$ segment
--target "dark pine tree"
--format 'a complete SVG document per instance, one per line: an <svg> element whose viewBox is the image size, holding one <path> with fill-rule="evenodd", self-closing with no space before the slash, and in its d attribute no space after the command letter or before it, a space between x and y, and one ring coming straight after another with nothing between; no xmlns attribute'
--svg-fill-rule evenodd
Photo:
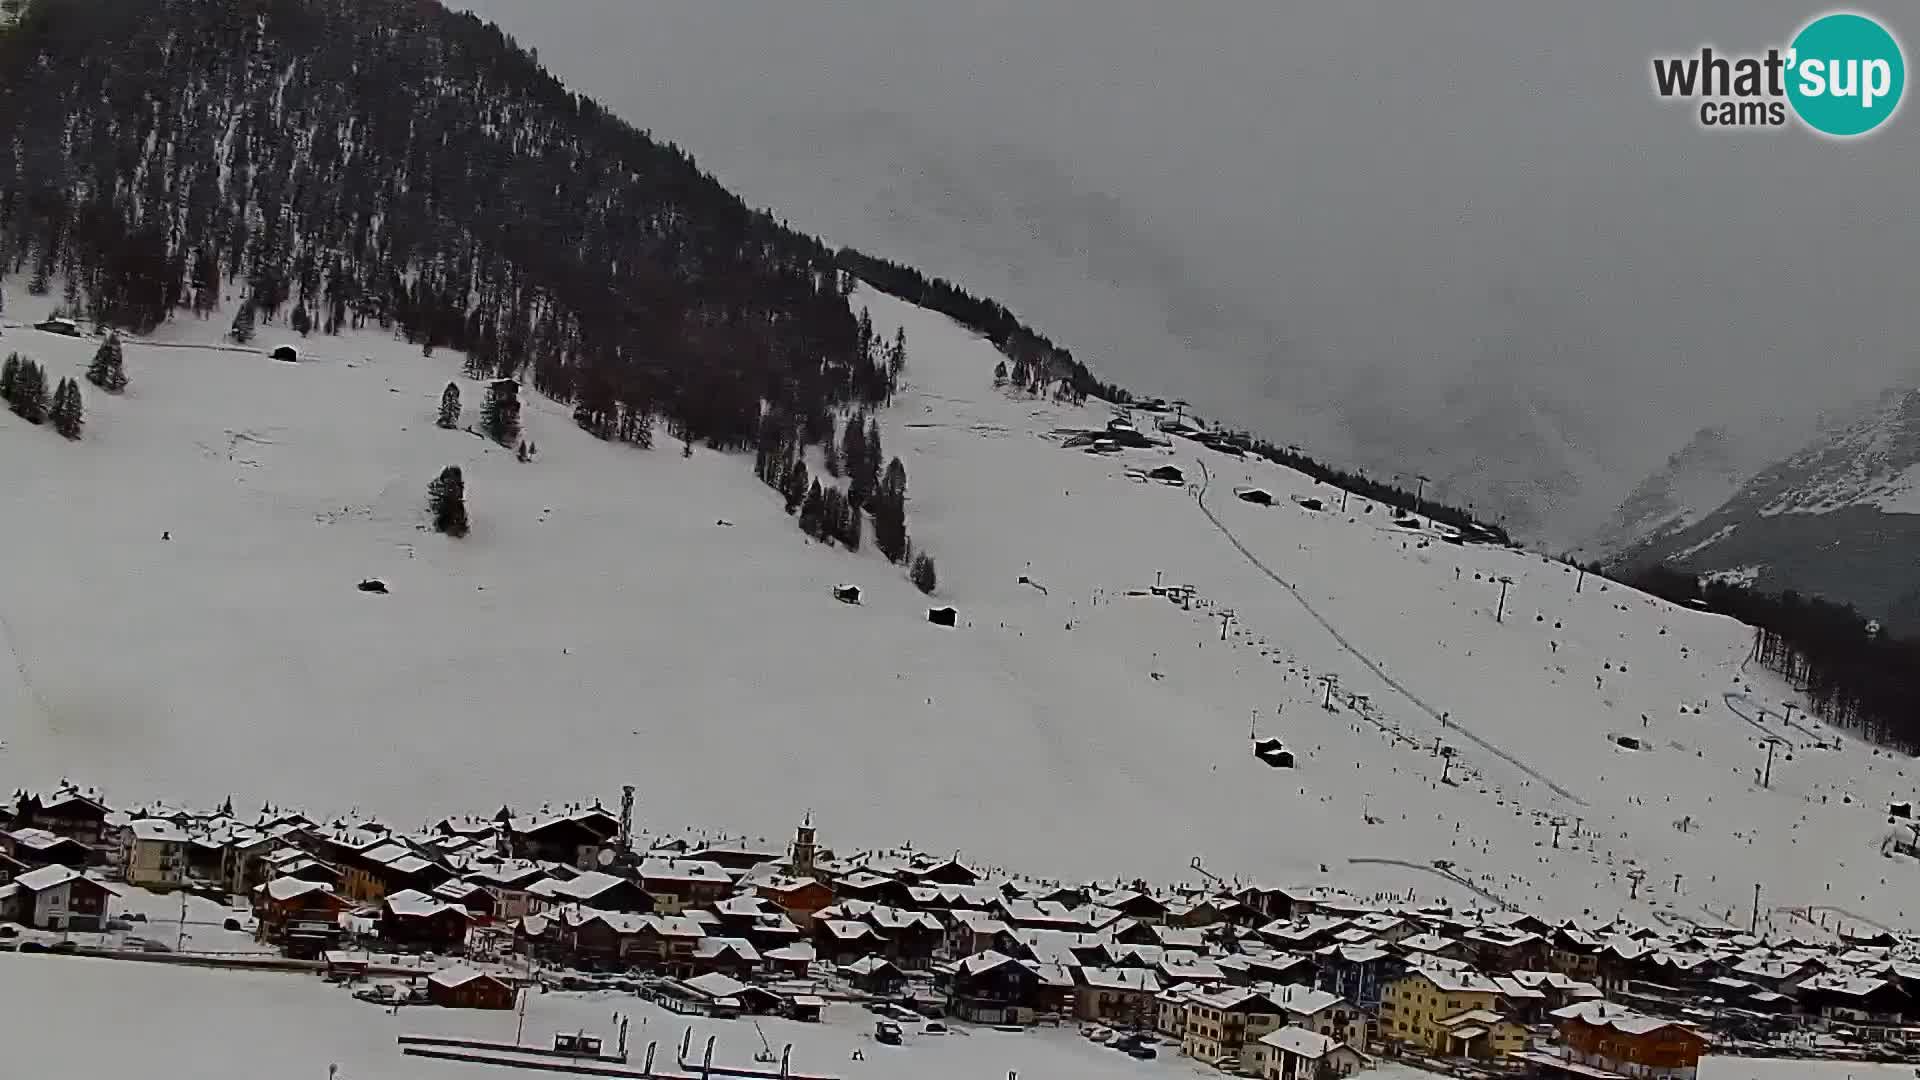
<svg viewBox="0 0 1920 1080"><path fill-rule="evenodd" d="M1004 386L1008 379L1008 369L1005 361L1001 360L996 366L994 370L994 386L997 388Z"/></svg>
<svg viewBox="0 0 1920 1080"><path fill-rule="evenodd" d="M839 538L852 551L860 550L863 540L865 512L848 502L843 532Z"/></svg>
<svg viewBox="0 0 1920 1080"><path fill-rule="evenodd" d="M910 578L914 585L924 594L931 594L937 589L937 574L934 560L928 555L922 553L914 556L910 570Z"/></svg>
<svg viewBox="0 0 1920 1080"><path fill-rule="evenodd" d="M450 381L443 391L436 422L438 426L444 429L453 429L458 426L462 407L458 385Z"/></svg>
<svg viewBox="0 0 1920 1080"><path fill-rule="evenodd" d="M824 535L823 510L823 493L818 481L814 480L810 485L799 512L799 527L810 536L820 537Z"/></svg>
<svg viewBox="0 0 1920 1080"><path fill-rule="evenodd" d="M803 462L797 456L789 463L781 489L785 500L785 511L791 515L797 511L807 494L809 479L808 472Z"/></svg>
<svg viewBox="0 0 1920 1080"><path fill-rule="evenodd" d="M520 403L518 397L518 384L515 380L503 378L490 383L482 408L481 425L484 433L501 446L512 447L520 435Z"/></svg>
<svg viewBox="0 0 1920 1080"><path fill-rule="evenodd" d="M253 305L250 299L243 299L231 325L228 336L235 344L244 345L251 343L255 334L255 317Z"/></svg>
<svg viewBox="0 0 1920 1080"><path fill-rule="evenodd" d="M431 482L428 489L429 505L435 531L454 537L464 537L470 531L465 501L464 478L459 466L448 466Z"/></svg>
<svg viewBox="0 0 1920 1080"><path fill-rule="evenodd" d="M830 541L840 541L845 535L848 510L844 494L836 485L823 488L820 518L820 538Z"/></svg>
<svg viewBox="0 0 1920 1080"><path fill-rule="evenodd" d="M0 367L0 401L11 402L22 363L19 353L9 353Z"/></svg>
<svg viewBox="0 0 1920 1080"><path fill-rule="evenodd" d="M22 362L16 375L12 395L9 399L12 411L28 423L38 425L46 420L49 407L48 394L44 370L36 363L30 360Z"/></svg>
<svg viewBox="0 0 1920 1080"><path fill-rule="evenodd" d="M909 550L905 511L906 477L904 467L896 457L889 464L885 474L872 500L874 519L874 544L891 562L900 563L907 561Z"/></svg>
<svg viewBox="0 0 1920 1080"><path fill-rule="evenodd" d="M109 336L98 348L85 374L89 382L111 393L117 393L125 389L128 381L124 371L124 350L118 333Z"/></svg>
<svg viewBox="0 0 1920 1080"><path fill-rule="evenodd" d="M304 337L308 336L312 327L312 319L303 300L297 303L289 318L289 324L294 331Z"/></svg>
<svg viewBox="0 0 1920 1080"><path fill-rule="evenodd" d="M848 417L841 441L841 455L843 472L852 482L849 489L849 499L855 505L859 505L863 493L855 490L867 473L866 420L863 414L857 413Z"/></svg>
<svg viewBox="0 0 1920 1080"><path fill-rule="evenodd" d="M72 378L63 378L56 388L49 413L49 417L56 431L70 441L80 438L84 422L84 408L78 385Z"/></svg>

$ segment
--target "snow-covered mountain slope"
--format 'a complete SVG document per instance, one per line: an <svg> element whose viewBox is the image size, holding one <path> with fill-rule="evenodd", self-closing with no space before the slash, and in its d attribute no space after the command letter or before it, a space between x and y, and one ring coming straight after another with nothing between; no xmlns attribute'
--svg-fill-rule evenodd
<svg viewBox="0 0 1920 1080"><path fill-rule="evenodd" d="M1683 529L1726 501L1751 472L1736 450L1735 441L1724 426L1703 427L1659 469L1642 480L1625 499L1606 526L1582 547L1582 553L1603 556L1656 541Z"/></svg>
<svg viewBox="0 0 1920 1080"><path fill-rule="evenodd" d="M1888 392L1870 407L1832 425L1817 438L1753 474L1710 512L1694 515L1679 526L1648 531L1638 542L1617 547L1613 560L1623 565L1665 563L1702 573L1736 573L1767 591L1795 589L1845 602L1906 627L1920 625L1920 563L1912 555L1920 538L1920 391Z"/></svg>
<svg viewBox="0 0 1920 1080"><path fill-rule="evenodd" d="M123 797L264 799L406 819L637 786L644 825L698 824L775 837L809 808L841 849L908 841L1032 874L1190 877L1193 858L1223 876L1481 900L1433 863L1445 859L1476 891L1545 912L1746 918L1756 880L1768 905L1830 906L1905 924L1913 867L1880 858L1884 802L1913 794L1904 765L1857 745L1815 751L1816 731L1780 723L1781 688L1742 670L1749 632L1514 551L1452 544L1391 514L1270 464L1235 460L1189 443L1106 456L1063 447L1058 430L1104 426L1109 410L1041 402L992 388L993 349L942 317L863 291L879 328L909 334L908 388L883 418L884 447L909 470L909 524L961 618L952 630L927 623L927 602L881 557L809 543L740 459L600 444L575 428L562 408L532 396L525 421L539 459L525 464L472 434L433 427L441 387L460 380L471 419L480 394L453 358L368 335L310 339L297 366L242 352L129 342L125 397L89 393L90 428L77 445L0 415L0 512L10 557L0 561L0 704L10 717L0 779L11 786L73 774ZM425 484L447 463L465 468L473 535L457 542L422 530ZM82 368L94 345L8 327L0 346L28 351L61 375ZM1298 767L1272 769L1251 754L1249 735L1283 739ZM1768 791L1753 782L1769 732L1787 740ZM1183 469L1189 487L1142 481L1137 473L1165 463ZM218 324L186 321L162 338L208 341ZM1187 605L1151 592L1156 582L1193 588ZM861 606L833 602L839 582L863 586ZM385 597L354 589L366 576L387 581ZM1273 507L1234 496L1257 485Z"/></svg>

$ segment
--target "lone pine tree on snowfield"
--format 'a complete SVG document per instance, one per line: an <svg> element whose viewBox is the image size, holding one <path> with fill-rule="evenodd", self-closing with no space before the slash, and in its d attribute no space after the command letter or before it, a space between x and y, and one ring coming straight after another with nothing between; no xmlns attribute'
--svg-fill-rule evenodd
<svg viewBox="0 0 1920 1080"><path fill-rule="evenodd" d="M457 466L447 466L428 486L429 503L435 531L454 537L464 537L470 530L464 499L464 481L461 469Z"/></svg>
<svg viewBox="0 0 1920 1080"><path fill-rule="evenodd" d="M77 440L80 436L84 421L84 409L78 385L72 378L63 378L56 389L49 412L49 417L56 431L68 440Z"/></svg>
<svg viewBox="0 0 1920 1080"><path fill-rule="evenodd" d="M114 394L124 390L128 381L123 368L124 355L122 343L118 334L114 332L99 347L86 372L87 381Z"/></svg>
<svg viewBox="0 0 1920 1080"><path fill-rule="evenodd" d="M459 389L455 383L449 381L442 395L436 425L444 429L452 429L458 426L461 411L461 403Z"/></svg>

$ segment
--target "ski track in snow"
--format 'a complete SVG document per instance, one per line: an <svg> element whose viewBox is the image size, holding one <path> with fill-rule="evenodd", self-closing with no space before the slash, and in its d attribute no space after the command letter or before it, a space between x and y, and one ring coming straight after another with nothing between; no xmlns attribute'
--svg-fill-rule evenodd
<svg viewBox="0 0 1920 1080"><path fill-rule="evenodd" d="M1587 801L1496 745L1482 738L1458 722L1442 718L1441 713L1384 671L1371 657L1347 639L1335 625L1318 611L1293 584L1278 574L1249 550L1206 504L1205 499L1211 483L1211 472L1203 460L1200 464L1203 477L1197 500L1203 514L1255 568L1288 591L1300 605L1343 649L1402 697L1449 731L1456 731L1473 743L1541 783L1560 796L1582 807L1589 805Z"/></svg>

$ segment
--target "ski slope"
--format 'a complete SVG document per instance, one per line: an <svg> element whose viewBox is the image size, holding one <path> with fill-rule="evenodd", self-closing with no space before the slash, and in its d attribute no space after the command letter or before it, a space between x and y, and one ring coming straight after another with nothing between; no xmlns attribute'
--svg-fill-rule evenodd
<svg viewBox="0 0 1920 1080"><path fill-rule="evenodd" d="M206 347L226 322L185 319L126 349L131 388L121 399L88 390L89 431L77 445L0 413L0 510L9 556L0 567L1 781L12 787L74 775L121 801L149 797L376 812L399 822L636 789L646 827L717 829L777 841L809 809L840 851L911 842L1011 872L1067 878L1193 878L1192 859L1220 877L1515 906L1538 912L1747 923L1757 882L1763 909L1821 906L1904 927L1915 866L1880 856L1886 801L1913 797L1907 765L1855 743L1820 751L1818 725L1781 722L1788 690L1742 664L1751 644L1745 627L1591 579L1532 554L1449 544L1357 496L1344 513L1303 510L1292 497L1340 498L1297 473L1190 444L1104 456L1062 447L1058 430L1104 426L1106 405L1070 406L994 389L992 347L940 316L862 291L879 329L908 331L907 388L882 416L884 448L908 468L910 530L940 567L939 601L959 608L959 627L935 627L899 567L808 541L738 457L605 445L576 430L563 407L528 393L524 421L539 458L528 464L473 434L433 426L441 387L456 380L473 423L482 389L459 375L459 359L370 334L308 339L300 365ZM465 469L473 534L457 542L423 530L425 484L448 463ZM78 375L95 346L8 325L0 342ZM1249 734L1283 739L1299 767L1273 770L1250 754ZM1755 784L1768 733L1783 738L1769 790ZM1171 462L1192 484L1144 483L1128 474ZM1193 588L1190 606L1150 594L1156 580ZM864 587L860 607L831 600L841 581ZM6 311L36 319L36 301L15 292ZM1233 496L1250 485L1275 496L1269 508ZM391 595L358 593L364 577L382 578ZM1442 743L1457 752L1444 785ZM1497 622L1500 576L1513 579Z"/></svg>

